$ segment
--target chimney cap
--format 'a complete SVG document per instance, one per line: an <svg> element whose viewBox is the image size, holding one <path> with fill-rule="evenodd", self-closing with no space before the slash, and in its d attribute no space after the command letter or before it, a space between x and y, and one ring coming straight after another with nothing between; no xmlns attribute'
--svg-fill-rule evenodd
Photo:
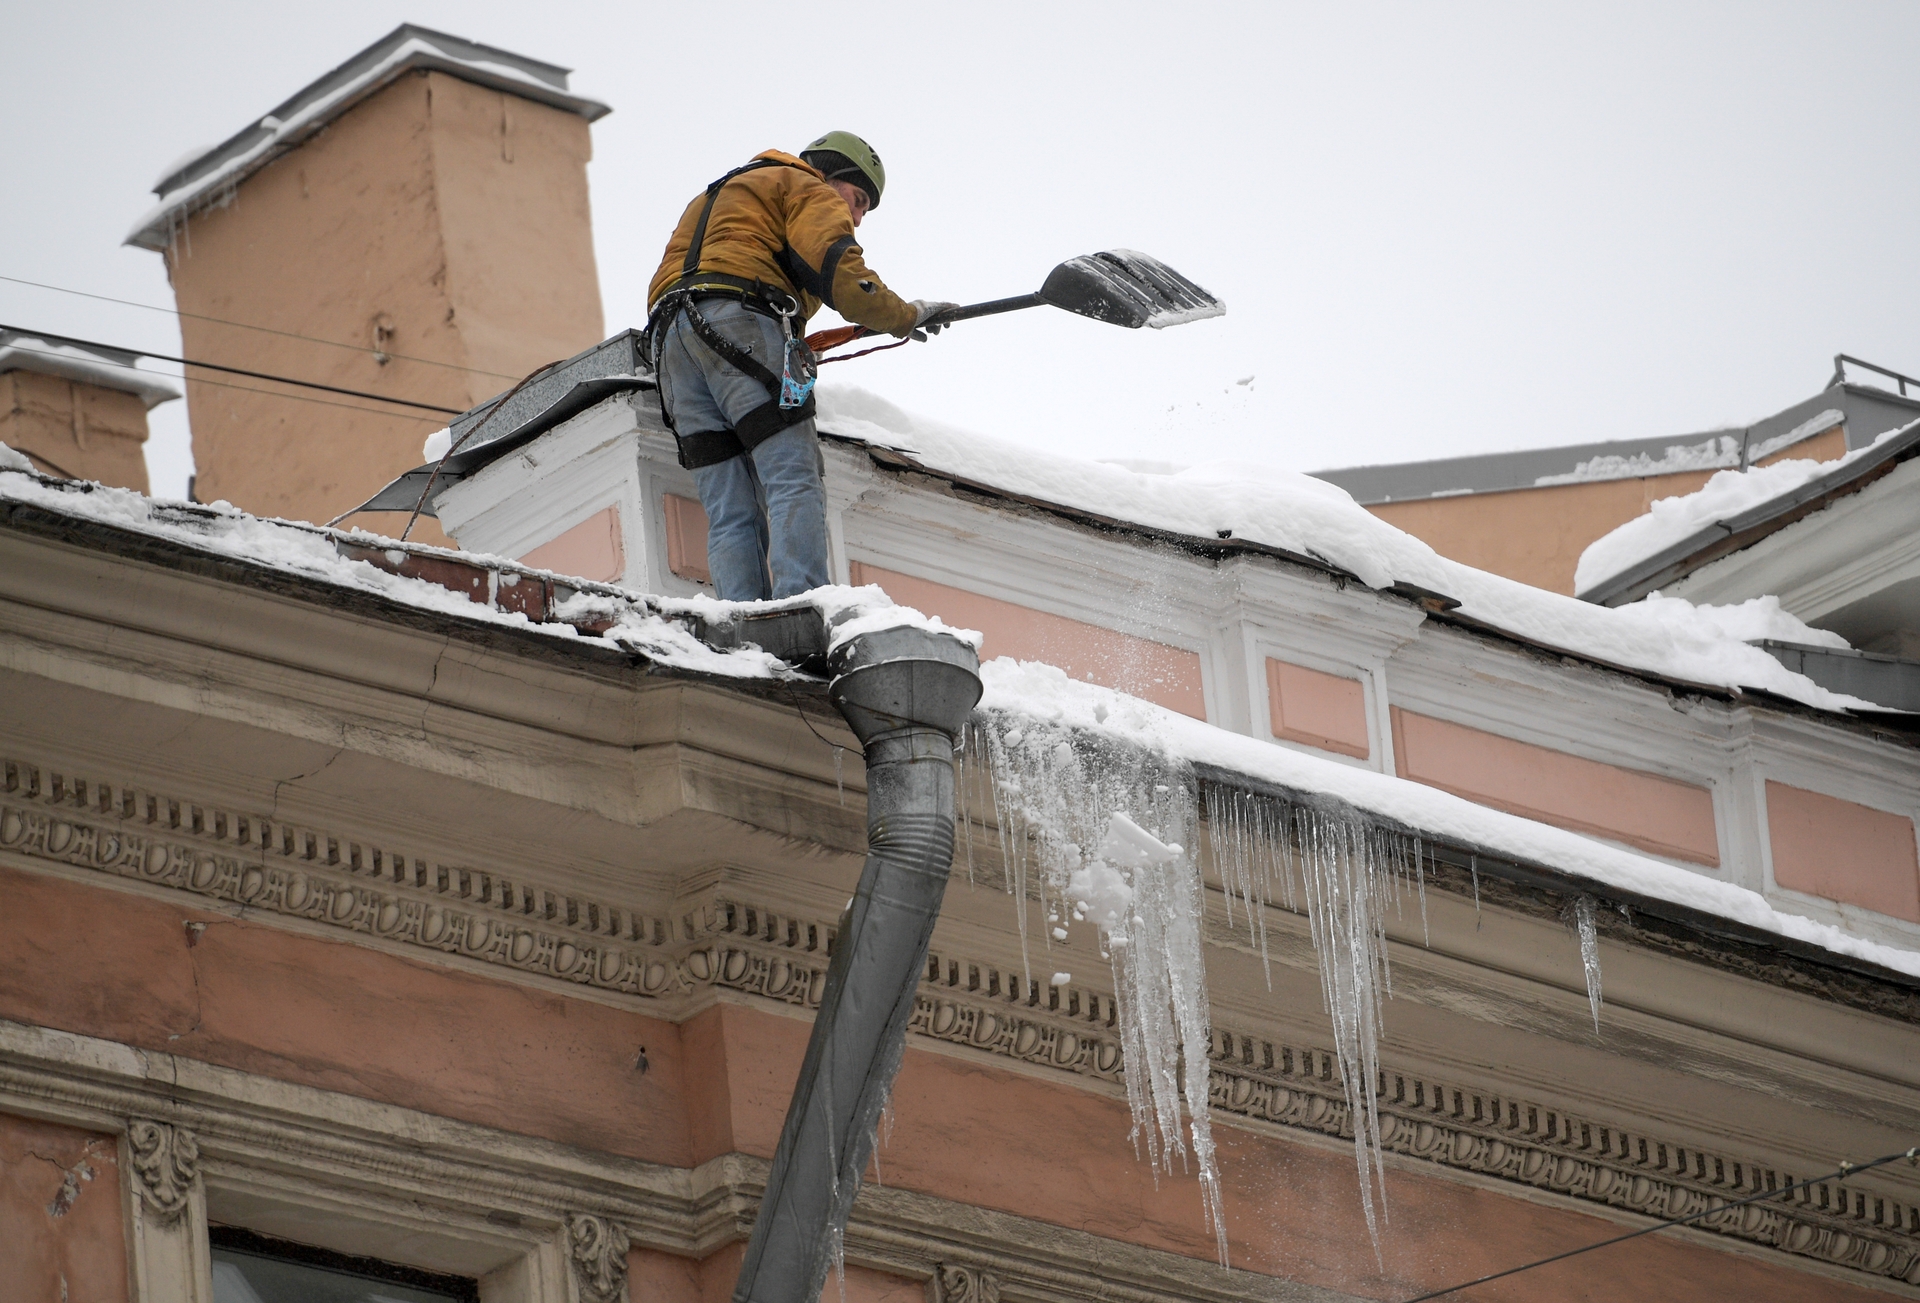
<svg viewBox="0 0 1920 1303"><path fill-rule="evenodd" d="M572 94L568 89L569 69L412 24L404 24L288 98L261 118L218 145L198 151L170 167L152 188L160 202L136 223L123 243L164 251L179 223L190 213L215 204L238 183L309 138L354 105L413 69L431 69L574 113L592 122L612 111L605 103Z"/></svg>
<svg viewBox="0 0 1920 1303"><path fill-rule="evenodd" d="M19 370L47 374L138 396L149 410L163 402L179 398L182 392L166 377L137 369L136 360L140 353L94 345L84 345L69 339L0 327L0 373Z"/></svg>

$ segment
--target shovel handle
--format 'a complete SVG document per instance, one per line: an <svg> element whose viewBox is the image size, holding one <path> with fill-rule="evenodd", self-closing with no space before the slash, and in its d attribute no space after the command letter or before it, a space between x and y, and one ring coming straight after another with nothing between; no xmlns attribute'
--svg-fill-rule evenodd
<svg viewBox="0 0 1920 1303"><path fill-rule="evenodd" d="M943 326L961 321L1039 306L1045 303L1038 293L1018 296L957 307L935 315L921 326L930 324ZM805 341L813 353L822 353L874 333L861 326L850 325L816 332L807 336Z"/></svg>
<svg viewBox="0 0 1920 1303"><path fill-rule="evenodd" d="M921 325L932 324L944 325L966 320L1039 306L1046 302L1036 293L1023 295L954 308L936 315Z"/></svg>

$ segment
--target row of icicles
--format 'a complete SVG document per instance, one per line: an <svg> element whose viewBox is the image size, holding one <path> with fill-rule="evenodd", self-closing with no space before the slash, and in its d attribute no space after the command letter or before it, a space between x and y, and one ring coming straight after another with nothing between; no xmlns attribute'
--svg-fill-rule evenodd
<svg viewBox="0 0 1920 1303"><path fill-rule="evenodd" d="M1385 932L1389 916L1401 916L1412 896L1426 934L1425 857L1418 837L1380 826L1342 803L1312 804L1209 782L1203 790L1190 764L1102 735L1003 711L977 712L961 747L960 823L971 823L965 805L973 770L984 767L992 795L1006 889L1015 898L1027 981L1032 983L1028 898L1037 897L1046 925L1043 945L1066 940L1072 922L1091 923L1111 968L1134 1145L1157 1173L1193 1163L1222 1266L1229 1254L1208 1102L1210 1027L1202 938L1203 868L1196 850L1202 807L1208 827L1209 866L1224 888L1228 926L1244 927L1271 975L1265 924L1269 906L1307 914L1352 1134L1362 1207L1377 1255L1386 1211L1378 1109L1381 1008L1392 992ZM1570 904L1568 922L1577 932L1596 1033L1601 997L1593 899L1582 896ZM969 879L974 877L970 838L963 833Z"/></svg>

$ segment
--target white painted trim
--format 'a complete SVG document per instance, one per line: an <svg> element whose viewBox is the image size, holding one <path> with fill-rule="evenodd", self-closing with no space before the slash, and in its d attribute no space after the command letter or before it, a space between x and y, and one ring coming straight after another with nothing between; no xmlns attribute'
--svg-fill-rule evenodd
<svg viewBox="0 0 1920 1303"><path fill-rule="evenodd" d="M614 401L591 408L440 495L435 501L442 527L468 551L520 558L608 507L619 508L626 565L622 583L645 588L650 577L650 554L644 494L637 453L638 428L630 405Z"/></svg>
<svg viewBox="0 0 1920 1303"><path fill-rule="evenodd" d="M1779 596L1785 609L1802 619L1813 623L1893 583L1920 575L1920 534L1912 525L1920 516L1920 459L1912 459L1895 468L1880 480L1740 550L1712 562L1673 582L1663 592L1699 603L1732 603L1767 594Z"/></svg>

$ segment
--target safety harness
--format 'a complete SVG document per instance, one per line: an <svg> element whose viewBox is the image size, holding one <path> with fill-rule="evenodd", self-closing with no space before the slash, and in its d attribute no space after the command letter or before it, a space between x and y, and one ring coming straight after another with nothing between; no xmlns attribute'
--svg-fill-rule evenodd
<svg viewBox="0 0 1920 1303"><path fill-rule="evenodd" d="M767 389L770 399L741 418L732 429L684 432L675 425L668 402L662 401L663 417L676 438L679 463L689 469L717 464L745 454L775 434L817 414L813 390L815 359L792 325L801 305L784 288L746 278L698 270L704 239L720 189L741 174L766 167L795 165L774 159L759 159L733 170L710 184L684 261L681 278L664 293L652 309L644 339L645 352L657 373L666 327L683 310L696 335L720 358ZM785 342L782 372L778 375L713 327L695 306L698 300L723 297L780 322ZM824 272L829 279L847 240L830 249ZM800 260L783 249L783 266Z"/></svg>

